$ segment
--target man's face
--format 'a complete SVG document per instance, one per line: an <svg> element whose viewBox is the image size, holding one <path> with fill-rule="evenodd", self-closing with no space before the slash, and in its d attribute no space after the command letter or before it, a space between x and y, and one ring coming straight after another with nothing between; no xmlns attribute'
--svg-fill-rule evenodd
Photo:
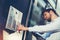
<svg viewBox="0 0 60 40"><path fill-rule="evenodd" d="M43 18L48 21L51 21L51 16L49 12L44 12Z"/></svg>

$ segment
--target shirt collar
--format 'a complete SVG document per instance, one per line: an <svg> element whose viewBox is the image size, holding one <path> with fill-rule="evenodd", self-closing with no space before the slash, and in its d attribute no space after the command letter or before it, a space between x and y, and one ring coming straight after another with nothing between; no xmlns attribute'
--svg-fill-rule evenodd
<svg viewBox="0 0 60 40"><path fill-rule="evenodd" d="M59 19L60 17L58 17L52 21L50 22L53 22Z"/></svg>

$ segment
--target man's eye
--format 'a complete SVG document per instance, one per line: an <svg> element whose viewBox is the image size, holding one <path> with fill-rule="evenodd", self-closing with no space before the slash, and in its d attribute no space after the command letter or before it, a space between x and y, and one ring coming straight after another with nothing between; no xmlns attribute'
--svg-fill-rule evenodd
<svg viewBox="0 0 60 40"><path fill-rule="evenodd" d="M45 15L46 17L46 14Z"/></svg>

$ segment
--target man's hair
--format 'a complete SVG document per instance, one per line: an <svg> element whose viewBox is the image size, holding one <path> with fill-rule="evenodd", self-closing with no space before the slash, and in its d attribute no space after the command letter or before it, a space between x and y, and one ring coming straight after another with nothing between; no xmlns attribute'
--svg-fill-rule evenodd
<svg viewBox="0 0 60 40"><path fill-rule="evenodd" d="M44 12L48 12L48 14L51 10L58 16L59 16L54 9L44 9L42 12L41 17L45 16L44 15Z"/></svg>

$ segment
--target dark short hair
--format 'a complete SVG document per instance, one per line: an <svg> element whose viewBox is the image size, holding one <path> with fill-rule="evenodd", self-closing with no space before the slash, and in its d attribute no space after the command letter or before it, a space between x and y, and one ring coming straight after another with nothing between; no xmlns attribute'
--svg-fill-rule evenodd
<svg viewBox="0 0 60 40"><path fill-rule="evenodd" d="M44 15L44 12L50 12L51 10L58 16L59 16L54 9L44 9L42 12L41 17L45 16Z"/></svg>

